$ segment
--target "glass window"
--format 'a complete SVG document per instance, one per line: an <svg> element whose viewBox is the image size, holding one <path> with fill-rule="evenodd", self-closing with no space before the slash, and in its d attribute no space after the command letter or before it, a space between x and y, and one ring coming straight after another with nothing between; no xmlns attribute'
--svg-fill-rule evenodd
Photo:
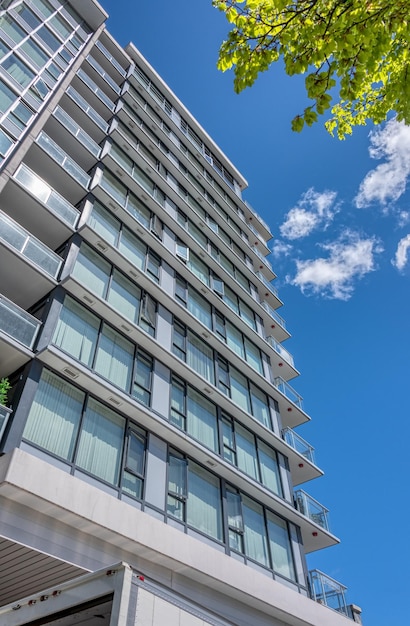
<svg viewBox="0 0 410 626"><path fill-rule="evenodd" d="M92 398L88 402L81 427L81 431L76 460L76 465L107 482L113 485L118 485L124 436L125 419L115 413Z"/></svg>
<svg viewBox="0 0 410 626"><path fill-rule="evenodd" d="M41 26L36 32L36 34L41 40L53 53L57 51L61 46L61 42L51 32L46 26Z"/></svg>
<svg viewBox="0 0 410 626"><path fill-rule="evenodd" d="M25 64L12 53L12 54L5 59L2 64L4 68L15 81L23 88L27 87L28 84L34 79L35 75Z"/></svg>
<svg viewBox="0 0 410 626"><path fill-rule="evenodd" d="M259 481L259 474L257 460L257 456L254 436L237 422L235 425L235 435L237 458L237 465L242 471L256 480Z"/></svg>
<svg viewBox="0 0 410 626"><path fill-rule="evenodd" d="M180 429L185 430L186 412L185 400L186 392L184 383L173 377L171 387L171 400L170 421Z"/></svg>
<svg viewBox="0 0 410 626"><path fill-rule="evenodd" d="M128 229L124 228L121 233L121 237L119 243L118 248L131 263L140 270L144 270L147 251L147 247L141 240L131 233Z"/></svg>
<svg viewBox="0 0 410 626"><path fill-rule="evenodd" d="M250 389L251 393L252 407L252 415L260 422L265 426L270 429L272 428L270 417L270 413L267 396L259 389L251 383Z"/></svg>
<svg viewBox="0 0 410 626"><path fill-rule="evenodd" d="M24 431L23 437L31 442L64 459L71 460L81 415L85 394L68 383L47 370L43 370L30 411Z"/></svg>
<svg viewBox="0 0 410 626"><path fill-rule="evenodd" d="M120 222L108 211L101 205L96 202L93 207L91 215L88 221L89 225L107 242L114 246L116 245L120 229Z"/></svg>
<svg viewBox="0 0 410 626"><path fill-rule="evenodd" d="M160 257L155 254L151 249L148 252L146 264L146 271L155 282L159 283L161 261Z"/></svg>
<svg viewBox="0 0 410 626"><path fill-rule="evenodd" d="M217 452L218 448L217 423L216 409L215 405L193 389L189 387L187 397L187 432L207 447Z"/></svg>
<svg viewBox="0 0 410 626"><path fill-rule="evenodd" d="M34 13L23 3L14 8L15 12L20 15L21 18L25 21L27 25L34 29L40 24L40 21Z"/></svg>
<svg viewBox="0 0 410 626"><path fill-rule="evenodd" d="M148 229L150 226L151 215L151 211L137 198L133 194L129 194L126 209L132 216L136 218L138 222Z"/></svg>
<svg viewBox="0 0 410 626"><path fill-rule="evenodd" d="M230 367L230 384L231 396L232 400L238 404L243 410L250 413L250 401L248 388L247 381L246 377L242 375L239 371L232 367Z"/></svg>
<svg viewBox="0 0 410 626"><path fill-rule="evenodd" d="M265 486L279 496L283 496L279 469L276 454L276 452L266 444L259 440L258 443L258 453L261 475L261 481Z"/></svg>
<svg viewBox="0 0 410 626"><path fill-rule="evenodd" d="M0 156L4 158L9 150L13 144L13 142L8 135L6 135L0 128Z"/></svg>
<svg viewBox="0 0 410 626"><path fill-rule="evenodd" d="M232 310L238 314L239 314L239 310L238 299L237 297L231 289L225 285L223 300Z"/></svg>
<svg viewBox="0 0 410 626"><path fill-rule="evenodd" d="M138 323L141 295L141 290L122 274L114 269L108 294L107 301L125 317L134 323Z"/></svg>
<svg viewBox="0 0 410 626"><path fill-rule="evenodd" d="M2 80L0 80L0 113L4 113L12 105L15 100L17 100L17 96L10 88L6 86Z"/></svg>
<svg viewBox="0 0 410 626"><path fill-rule="evenodd" d="M135 360L135 375L133 389L133 396L140 402L147 406L150 406L151 393L152 377L153 361L151 357L139 351Z"/></svg>
<svg viewBox="0 0 410 626"><path fill-rule="evenodd" d="M241 332L233 326L230 322L226 321L225 328L226 326L226 342L229 347L238 354L241 358L245 358L245 354L243 342L243 337Z"/></svg>
<svg viewBox="0 0 410 626"><path fill-rule="evenodd" d="M54 13L54 10L47 0L31 0L31 2L39 11L43 16L47 18L48 17Z"/></svg>
<svg viewBox="0 0 410 626"><path fill-rule="evenodd" d="M10 49L4 42L0 40L0 59L4 57L9 51Z"/></svg>
<svg viewBox="0 0 410 626"><path fill-rule="evenodd" d="M95 367L95 371L114 384L124 390L128 392L130 387L134 348L132 344L118 333L108 326L104 325L100 338L96 356Z"/></svg>
<svg viewBox="0 0 410 626"><path fill-rule="evenodd" d="M25 52L27 56L30 60L33 65L40 69L45 66L49 59L49 57L43 52L39 46L29 39L23 43L20 47L21 50Z"/></svg>
<svg viewBox="0 0 410 626"><path fill-rule="evenodd" d="M126 187L122 184L108 171L104 170L100 185L104 188L123 208L126 204L127 192Z"/></svg>
<svg viewBox="0 0 410 626"><path fill-rule="evenodd" d="M207 328L212 329L212 321L211 306L206 299L193 289L189 287L188 292L188 300L187 307L194 317L204 324Z"/></svg>
<svg viewBox="0 0 410 626"><path fill-rule="evenodd" d="M24 39L28 35L15 21L11 16L6 14L0 17L0 27L3 31L5 33L16 43L18 43Z"/></svg>
<svg viewBox="0 0 410 626"><path fill-rule="evenodd" d="M71 34L73 30L71 26L59 15L54 15L48 22L61 37L65 41Z"/></svg>
<svg viewBox="0 0 410 626"><path fill-rule="evenodd" d="M233 424L232 420L226 416L222 416L221 422L222 436L222 445L223 449L222 453L225 460L235 465L237 464L236 451L235 438Z"/></svg>
<svg viewBox="0 0 410 626"><path fill-rule="evenodd" d="M186 360L186 334L185 327L181 324L175 320L173 326L173 346L172 350L174 354L184 361Z"/></svg>
<svg viewBox="0 0 410 626"><path fill-rule="evenodd" d="M188 495L187 504L187 524L209 536L219 540L223 540L222 529L222 518L221 505L220 482L218 478L194 463L190 461L189 466Z"/></svg>
<svg viewBox="0 0 410 626"><path fill-rule="evenodd" d="M263 369L261 355L259 348L245 337L245 345L246 359L250 366L254 369L261 374L263 374Z"/></svg>
<svg viewBox="0 0 410 626"><path fill-rule="evenodd" d="M267 539L263 511L262 506L242 495L242 505L244 528L245 550L247 556L257 562L269 568L269 563Z"/></svg>
<svg viewBox="0 0 410 626"><path fill-rule="evenodd" d="M256 330L254 313L252 309L242 301L240 301L240 315L243 320L253 329Z"/></svg>
<svg viewBox="0 0 410 626"><path fill-rule="evenodd" d="M138 431L133 428L128 431L125 466L122 483L122 491L139 499L142 497L143 478L144 474L145 456L146 439L144 434L138 430Z"/></svg>
<svg viewBox="0 0 410 626"><path fill-rule="evenodd" d="M100 297L105 297L108 285L111 268L110 264L86 245L82 244L73 271L73 276L89 288Z"/></svg>
<svg viewBox="0 0 410 626"><path fill-rule="evenodd" d="M187 460L174 454L169 454L168 477L168 487L167 510L168 514L184 522L185 514L185 503L187 496Z"/></svg>
<svg viewBox="0 0 410 626"><path fill-rule="evenodd" d="M14 123L16 125L22 130L25 128L33 115L33 111L24 104L21 101L13 110L9 115L9 117Z"/></svg>
<svg viewBox="0 0 410 626"><path fill-rule="evenodd" d="M281 575L293 580L295 580L295 571L287 523L282 519L268 511L267 518L269 541L274 571Z"/></svg>
<svg viewBox="0 0 410 626"><path fill-rule="evenodd" d="M229 489L227 489L226 494L227 512L229 535L229 544L230 548L242 553L244 551L243 542L243 535L244 531L241 504L241 499L240 494Z"/></svg>
<svg viewBox="0 0 410 626"><path fill-rule="evenodd" d="M209 270L206 264L199 259L195 254L191 252L188 264L189 269L204 283L209 286Z"/></svg>
<svg viewBox="0 0 410 626"><path fill-rule="evenodd" d="M92 314L74 300L67 296L64 301L64 305L61 311L59 320L54 333L53 342L54 344L80 361L89 367L93 366L92 365L98 334L100 324L99 319Z"/></svg>
<svg viewBox="0 0 410 626"><path fill-rule="evenodd" d="M139 323L142 328L152 336L153 336L155 332L156 322L156 313L157 309L155 300L147 293L145 293L142 298L140 310L140 316Z"/></svg>
<svg viewBox="0 0 410 626"><path fill-rule="evenodd" d="M187 355L186 362L191 367L199 374L208 381L213 384L215 383L214 366L214 357L213 350L198 337L189 331L187 332Z"/></svg>

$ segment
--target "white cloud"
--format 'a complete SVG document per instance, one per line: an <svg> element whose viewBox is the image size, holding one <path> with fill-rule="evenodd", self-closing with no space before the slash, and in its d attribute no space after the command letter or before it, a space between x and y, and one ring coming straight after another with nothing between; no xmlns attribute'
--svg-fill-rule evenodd
<svg viewBox="0 0 410 626"><path fill-rule="evenodd" d="M392 264L400 271L402 271L406 265L408 260L408 253L410 246L410 233L408 235L401 239L398 244L394 259L392 260Z"/></svg>
<svg viewBox="0 0 410 626"><path fill-rule="evenodd" d="M363 208L374 202L378 202L386 207L389 202L394 202L402 196L406 189L407 180L410 174L410 127L393 119L382 128L371 132L369 154L373 159L385 159L385 162L379 165L368 173L362 182L355 200L357 208Z"/></svg>
<svg viewBox="0 0 410 626"><path fill-rule="evenodd" d="M278 239L274 243L271 250L272 255L277 259L289 256L289 255L292 250L292 245Z"/></svg>
<svg viewBox="0 0 410 626"><path fill-rule="evenodd" d="M355 280L362 277L375 269L374 254L382 252L382 247L376 237L362 238L356 233L347 230L339 239L332 243L320 245L323 249L329 253L328 258L321 258L309 260L296 260L297 270L296 276L288 281L292 284L299 287L303 293L316 293L329 298L345 300L349 299L353 292Z"/></svg>
<svg viewBox="0 0 410 626"><path fill-rule="evenodd" d="M280 227L280 232L283 237L292 240L304 237L320 226L324 228L328 226L339 209L339 205L334 203L338 194L333 191L316 192L313 188L309 188L301 197L297 205L288 212L283 223Z"/></svg>

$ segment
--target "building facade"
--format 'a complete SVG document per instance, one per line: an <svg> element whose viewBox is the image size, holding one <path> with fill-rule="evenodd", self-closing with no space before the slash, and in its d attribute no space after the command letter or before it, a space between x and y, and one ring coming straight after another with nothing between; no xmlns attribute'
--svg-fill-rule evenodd
<svg viewBox="0 0 410 626"><path fill-rule="evenodd" d="M57 604L36 602L53 586L63 605L69 589L89 589L92 573L122 561L128 563L139 586L132 603L131 582L116 604L111 597L102 614L114 624L335 625L361 620L359 610L346 606L343 586L318 571L308 573L306 554L338 543L328 526L327 510L300 487L323 473L314 462L313 449L293 429L310 419L289 382L298 374L291 356L281 343L290 336L277 310L282 304L271 281L276 277L268 260L270 229L242 197L246 181L133 45L121 48L105 28L106 13L95 0L0 0L0 375L11 383L7 406L0 407L0 560L5 577L0 585L0 611L10 624L27 623L27 608L35 606L33 618L56 609ZM118 609L127 596L127 611Z"/></svg>

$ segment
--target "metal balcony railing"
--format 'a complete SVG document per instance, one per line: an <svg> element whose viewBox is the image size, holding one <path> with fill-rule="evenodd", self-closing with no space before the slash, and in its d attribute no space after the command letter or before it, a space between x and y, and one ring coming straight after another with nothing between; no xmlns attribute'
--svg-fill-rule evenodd
<svg viewBox="0 0 410 626"><path fill-rule="evenodd" d="M58 105L53 112L53 116L60 121L61 124L98 160L101 151L100 147L62 108Z"/></svg>
<svg viewBox="0 0 410 626"><path fill-rule="evenodd" d="M311 496L302 490L298 490L294 493L295 501L295 505L298 511L325 530L329 532L328 515L328 510Z"/></svg>
<svg viewBox="0 0 410 626"><path fill-rule="evenodd" d="M276 288L270 283L260 271L256 271L256 275L261 282L263 283L267 290L277 297L278 297L278 292Z"/></svg>
<svg viewBox="0 0 410 626"><path fill-rule="evenodd" d="M55 279L59 272L62 262L61 258L41 242L31 235L24 229L11 219L7 215L0 211L0 240L8 244L23 256L50 276Z"/></svg>
<svg viewBox="0 0 410 626"><path fill-rule="evenodd" d="M78 164L63 150L42 130L35 142L57 163L81 185L86 188L89 186L90 178Z"/></svg>
<svg viewBox="0 0 410 626"><path fill-rule="evenodd" d="M314 448L292 429L290 428L285 428L282 432L283 437L286 442L300 454L306 458L306 459L315 464L314 453Z"/></svg>
<svg viewBox="0 0 410 626"><path fill-rule="evenodd" d="M0 295L0 330L12 338L28 348L32 349L41 324L40 321L32 316L2 295Z"/></svg>
<svg viewBox="0 0 410 626"><path fill-rule="evenodd" d="M302 410L302 403L303 399L289 384L281 378L277 377L274 381L275 386L292 402Z"/></svg>
<svg viewBox="0 0 410 626"><path fill-rule="evenodd" d="M2 438L2 437L6 428L9 417L12 411L8 408L2 405L0 405L0 443Z"/></svg>
<svg viewBox="0 0 410 626"><path fill-rule="evenodd" d="M286 329L286 324L284 319L273 309L268 305L266 301L262 301L261 305L264 309L270 316L273 320L274 320L284 329Z"/></svg>
<svg viewBox="0 0 410 626"><path fill-rule="evenodd" d="M272 346L275 351L289 364L293 367L294 367L294 361L292 355L278 342L271 336L268 336L266 339L267 343Z"/></svg>
<svg viewBox="0 0 410 626"><path fill-rule="evenodd" d="M29 168L22 163L14 175L14 179L18 181L24 188L41 202L57 216L73 228L75 227L80 214L78 210L73 207L68 201L55 191Z"/></svg>
<svg viewBox="0 0 410 626"><path fill-rule="evenodd" d="M313 570L309 572L309 579L311 591L311 595L314 600L334 610L343 614L348 617L352 617L348 610L345 597L346 587L329 576L318 570Z"/></svg>

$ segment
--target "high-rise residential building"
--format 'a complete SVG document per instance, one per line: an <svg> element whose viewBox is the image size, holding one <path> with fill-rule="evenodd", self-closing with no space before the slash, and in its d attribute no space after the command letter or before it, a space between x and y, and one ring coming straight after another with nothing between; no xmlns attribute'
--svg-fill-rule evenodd
<svg viewBox="0 0 410 626"><path fill-rule="evenodd" d="M360 621L360 608L346 604L343 586L321 572L309 572L305 555L338 543L328 526L327 510L304 490L303 484L322 475L309 444L294 430L309 419L289 381L298 375L291 355L281 343L290 336L277 310L282 303L271 281L276 277L268 260L270 229L241 196L247 182L132 43L123 50L105 28L106 13L95 0L0 0L0 373L11 385L6 406L0 406L0 624L98 624L156 626L341 626Z"/></svg>

